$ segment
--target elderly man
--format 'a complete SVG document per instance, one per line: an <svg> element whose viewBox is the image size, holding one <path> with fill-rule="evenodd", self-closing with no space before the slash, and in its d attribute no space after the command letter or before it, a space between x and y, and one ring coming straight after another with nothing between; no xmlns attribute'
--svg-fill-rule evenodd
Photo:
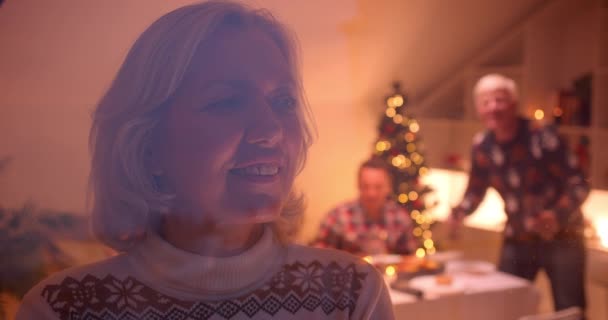
<svg viewBox="0 0 608 320"><path fill-rule="evenodd" d="M358 184L359 196L357 200L345 202L329 212L326 219L322 222L318 236L313 245L321 247L328 247L347 251L356 254L364 255L386 253L406 254L411 253L415 249L416 245L412 235L412 222L406 210L390 199L391 191L391 177L388 169L383 161L379 159L372 159L365 162L360 166L358 174Z"/></svg>
<svg viewBox="0 0 608 320"><path fill-rule="evenodd" d="M550 279L555 307L558 310L573 306L585 308L584 279L585 252L583 238L583 216L579 208L588 195L589 187L578 165L576 157L570 152L565 142L552 126L541 126L517 115L518 93L515 81L500 75L492 74L480 78L473 91L478 114L487 130L475 136L472 149L470 178L463 200L453 210L449 221L454 231L462 224L463 219L474 211L482 200L488 187L493 187L504 200L507 219L504 234L503 246L499 263L500 270L528 279L533 280L540 269L544 269Z"/></svg>

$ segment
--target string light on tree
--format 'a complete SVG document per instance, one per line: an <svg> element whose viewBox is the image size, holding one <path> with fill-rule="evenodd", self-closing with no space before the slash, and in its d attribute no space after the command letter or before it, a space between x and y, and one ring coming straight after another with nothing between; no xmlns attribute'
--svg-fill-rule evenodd
<svg viewBox="0 0 608 320"><path fill-rule="evenodd" d="M418 134L420 130L420 124L406 109L408 98L401 90L400 82L394 82L393 87L393 92L385 98L385 109L378 127L378 137L375 144L374 156L381 158L390 166L393 179L393 189L397 202L409 212L415 225L413 231L414 236L418 239L419 246L414 253L418 257L422 258L436 252L435 243L432 237L431 227L434 221L428 212L424 198L426 194L432 191L429 187L420 183L420 177L428 173Z"/></svg>

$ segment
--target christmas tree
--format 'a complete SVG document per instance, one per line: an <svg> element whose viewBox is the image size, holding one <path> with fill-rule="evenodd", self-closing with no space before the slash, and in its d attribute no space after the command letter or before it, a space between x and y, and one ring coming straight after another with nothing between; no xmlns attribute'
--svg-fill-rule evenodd
<svg viewBox="0 0 608 320"><path fill-rule="evenodd" d="M397 202L409 212L414 223L413 234L418 239L419 246L416 251L416 256L421 257L435 253L436 249L432 236L431 226L434 222L430 214L424 200L425 195L432 191L429 187L420 183L420 177L428 174L428 169L425 165L425 161L421 148L421 142L418 134L420 126L416 119L409 113L406 107L407 103L407 96L401 92L400 83L396 81L393 85L394 92L385 98L386 108L378 127L378 138L375 144L374 156L387 162L393 176L393 193Z"/></svg>

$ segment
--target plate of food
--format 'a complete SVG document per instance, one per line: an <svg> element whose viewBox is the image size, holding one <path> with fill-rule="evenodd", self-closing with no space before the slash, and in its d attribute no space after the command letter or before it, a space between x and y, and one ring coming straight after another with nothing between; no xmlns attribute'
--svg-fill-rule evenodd
<svg viewBox="0 0 608 320"><path fill-rule="evenodd" d="M465 287L463 281L446 274L440 274L436 275L428 275L411 278L408 284L411 288L422 291L426 298L429 298L464 293Z"/></svg>
<svg viewBox="0 0 608 320"><path fill-rule="evenodd" d="M367 260L370 264L378 266L395 265L400 264L403 258L401 255L393 254L377 254L379 255L374 255L368 256L365 258L366 262Z"/></svg>
<svg viewBox="0 0 608 320"><path fill-rule="evenodd" d="M396 270L399 278L403 278L410 279L414 277L426 275L433 275L443 273L445 268L444 264L431 259L423 259L415 257L407 256L409 257L403 257L400 263L396 265Z"/></svg>
<svg viewBox="0 0 608 320"><path fill-rule="evenodd" d="M489 262L484 261L464 260L458 261L451 261L447 263L446 268L446 272L450 274L459 273L465 273L475 275L484 275L492 273L496 271L496 266Z"/></svg>

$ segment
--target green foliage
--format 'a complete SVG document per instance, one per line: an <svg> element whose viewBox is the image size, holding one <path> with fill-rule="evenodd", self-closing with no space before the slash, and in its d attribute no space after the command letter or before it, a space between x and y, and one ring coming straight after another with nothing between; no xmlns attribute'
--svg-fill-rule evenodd
<svg viewBox="0 0 608 320"><path fill-rule="evenodd" d="M8 293L20 298L33 286L47 276L47 271L61 269L70 265L70 260L56 244L56 238L67 229L76 227L78 219L72 214L38 210L32 204L26 204L22 208L16 209L0 208L0 292Z"/></svg>

